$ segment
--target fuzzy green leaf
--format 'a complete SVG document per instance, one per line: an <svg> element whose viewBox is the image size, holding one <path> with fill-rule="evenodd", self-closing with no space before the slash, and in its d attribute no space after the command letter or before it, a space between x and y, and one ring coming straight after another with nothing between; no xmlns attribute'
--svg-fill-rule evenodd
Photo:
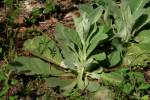
<svg viewBox="0 0 150 100"><path fill-rule="evenodd" d="M74 83L74 79L61 78L57 77L59 78L55 77L50 77L52 78L47 78L45 79L49 86L50 87L57 87L58 86L62 89L67 89L67 86L72 84L73 83ZM76 85L74 85L74 86L75 86Z"/></svg>
<svg viewBox="0 0 150 100"><path fill-rule="evenodd" d="M89 16L90 23L93 24L97 22L100 18L102 14L103 10L101 6L99 7L95 9L94 8L94 12L93 10Z"/></svg>
<svg viewBox="0 0 150 100"><path fill-rule="evenodd" d="M93 12L93 9L91 5L89 4L82 4L80 5L79 6L79 7L81 14L84 13L91 14L89 13Z"/></svg>
<svg viewBox="0 0 150 100"><path fill-rule="evenodd" d="M98 90L100 86L98 82L93 81L89 81L88 85L86 89L91 92L94 92Z"/></svg>
<svg viewBox="0 0 150 100"><path fill-rule="evenodd" d="M136 41L140 43L150 43L150 30L144 30L139 33L138 34L135 38Z"/></svg>
<svg viewBox="0 0 150 100"><path fill-rule="evenodd" d="M118 86L123 83L124 79L123 74L122 76L121 72L112 72L108 73L104 73L100 74L100 76L102 80L104 83L108 83L113 85Z"/></svg>
<svg viewBox="0 0 150 100"><path fill-rule="evenodd" d="M106 59L106 55L103 51L103 53L99 53L91 56L91 58L92 58L97 61L101 61Z"/></svg>
<svg viewBox="0 0 150 100"><path fill-rule="evenodd" d="M52 40L45 36L37 36L32 39L28 39L27 42L26 40L23 46L24 50L29 51L34 55L42 58L46 59L51 62L58 65L61 63L62 59L62 57L60 53L59 48L58 48L56 43Z"/></svg>
<svg viewBox="0 0 150 100"><path fill-rule="evenodd" d="M123 64L125 65L138 66L143 66L143 67L147 65L147 62L149 59L148 55L150 55L144 51L144 50L137 46L138 45L133 44L133 45L127 48L127 50L126 54L124 58Z"/></svg>
<svg viewBox="0 0 150 100"><path fill-rule="evenodd" d="M81 17L77 18L74 19L74 22L76 27L76 31L77 31L79 36L82 43L83 44L85 44L86 36L88 35L85 35L89 33L91 23L90 22L88 17L86 13L83 13Z"/></svg>
<svg viewBox="0 0 150 100"><path fill-rule="evenodd" d="M139 43L135 46L139 47L139 49L136 50L137 53L137 50L140 50L138 51L142 53L139 53L142 55L138 58L142 60L140 62L150 61L149 54L150 56L150 51L149 53L150 47L150 39L149 41L150 35L150 30L145 30L141 31L135 38L135 42L136 41Z"/></svg>
<svg viewBox="0 0 150 100"><path fill-rule="evenodd" d="M26 57L23 56L19 57L18 57L11 63L9 65L12 70L17 72L18 73L23 73L27 75L49 75L50 73L50 69L48 63L46 63L43 61L37 58L30 57Z"/></svg>
<svg viewBox="0 0 150 100"><path fill-rule="evenodd" d="M120 51L118 51L111 53L111 55L109 57L110 65L111 67L117 65L121 60L121 55Z"/></svg>
<svg viewBox="0 0 150 100"><path fill-rule="evenodd" d="M144 5L150 0L127 0L129 5L130 5L130 7L133 13L135 13L139 11L139 10L144 8Z"/></svg>
<svg viewBox="0 0 150 100"><path fill-rule="evenodd" d="M68 69L76 70L77 68L75 67L78 67L74 64L76 63L68 59L64 59L61 63L60 65L65 68Z"/></svg>
<svg viewBox="0 0 150 100"><path fill-rule="evenodd" d="M55 36L58 42L63 42L63 41L68 44L69 41L70 43L70 41L77 45L77 46L81 47L81 42L79 36L75 30L68 28L64 27L63 24L59 23L57 23L56 28L56 35Z"/></svg>
<svg viewBox="0 0 150 100"><path fill-rule="evenodd" d="M87 55L88 55L96 48L98 44L107 38L108 36L106 33L108 29L104 26L102 26L98 29L100 30L96 33L98 34L95 34L95 37L94 35L90 41L90 44L88 49L87 50Z"/></svg>

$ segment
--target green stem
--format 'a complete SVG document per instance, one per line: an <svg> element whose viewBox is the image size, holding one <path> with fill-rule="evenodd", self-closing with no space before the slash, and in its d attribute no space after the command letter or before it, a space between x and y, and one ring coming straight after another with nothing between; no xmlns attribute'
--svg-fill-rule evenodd
<svg viewBox="0 0 150 100"><path fill-rule="evenodd" d="M85 87L85 85L83 79L84 69L83 65L82 67L79 68L81 69L79 69L77 78L78 84L79 89L83 90Z"/></svg>
<svg viewBox="0 0 150 100"><path fill-rule="evenodd" d="M77 75L78 85L79 89L83 90L85 88L85 84L83 78L84 70L86 66L86 45L84 42L83 47L83 49L81 57L81 61L80 59L81 63L81 64L78 68L78 77Z"/></svg>

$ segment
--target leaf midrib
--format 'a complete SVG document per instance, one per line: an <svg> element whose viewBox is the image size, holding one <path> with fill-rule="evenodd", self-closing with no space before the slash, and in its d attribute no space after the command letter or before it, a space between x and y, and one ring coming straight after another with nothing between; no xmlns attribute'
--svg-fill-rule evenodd
<svg viewBox="0 0 150 100"><path fill-rule="evenodd" d="M138 10L141 6L144 1L145 0L139 0L141 1L139 5L135 10L135 12L138 11Z"/></svg>

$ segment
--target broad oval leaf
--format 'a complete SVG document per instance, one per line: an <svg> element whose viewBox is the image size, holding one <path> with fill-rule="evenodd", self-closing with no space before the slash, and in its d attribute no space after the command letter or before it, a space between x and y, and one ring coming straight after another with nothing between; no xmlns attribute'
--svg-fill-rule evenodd
<svg viewBox="0 0 150 100"><path fill-rule="evenodd" d="M60 53L59 49L54 41L49 39L48 37L44 36L37 36L32 39L28 39L27 42L26 40L23 46L23 49L32 53L32 54L41 58L47 59L48 61L58 65L61 63L62 59L61 53Z"/></svg>
<svg viewBox="0 0 150 100"><path fill-rule="evenodd" d="M143 66L143 67L147 65L147 61L150 61L149 56L148 58L149 54L144 51L146 50L141 49L138 45L132 44L132 46L128 47L127 50L126 54L124 58L123 63L124 65L139 66Z"/></svg>
<svg viewBox="0 0 150 100"><path fill-rule="evenodd" d="M49 86L50 87L55 87L59 86L60 88L64 90L68 90L68 88L72 89L76 84L76 83L75 79L67 79L66 77L62 78L58 77L50 77L52 78L47 78L45 79ZM67 86L72 85L69 87Z"/></svg>
<svg viewBox="0 0 150 100"><path fill-rule="evenodd" d="M23 73L27 75L49 75L50 73L50 69L48 63L46 63L40 59L31 57L19 56L21 57L17 57L13 62L9 64L9 66L12 70L17 72L18 73Z"/></svg>
<svg viewBox="0 0 150 100"><path fill-rule="evenodd" d="M89 80L88 85L86 89L91 92L94 92L98 90L100 86L101 85L97 82L95 81L90 81Z"/></svg>
<svg viewBox="0 0 150 100"><path fill-rule="evenodd" d="M74 30L66 27L65 28L63 24L59 23L57 23L56 26L56 31L55 38L56 38L58 42L63 43L63 41L68 44L68 42L72 42L78 46L81 47L81 43L78 33Z"/></svg>
<svg viewBox="0 0 150 100"><path fill-rule="evenodd" d="M139 33L138 34L135 38L136 41L140 43L150 43L150 30L144 30Z"/></svg>
<svg viewBox="0 0 150 100"><path fill-rule="evenodd" d="M105 40L108 36L106 33L108 31L107 27L103 26L102 25L99 29L99 30L96 35L95 33L95 37L94 35L93 37L90 41L90 44L87 50L87 55L89 55L97 46L101 41Z"/></svg>
<svg viewBox="0 0 150 100"><path fill-rule="evenodd" d="M150 49L150 43L141 43L136 46L140 47L142 50L146 50L148 55L150 52L149 53ZM145 51L145 53L146 53L146 52Z"/></svg>
<svg viewBox="0 0 150 100"><path fill-rule="evenodd" d="M121 54L122 52L118 50L118 51L113 52L108 56L110 64L110 67L112 67L120 63L118 62L121 62Z"/></svg>
<svg viewBox="0 0 150 100"><path fill-rule="evenodd" d="M76 66L73 61L72 61L65 59L61 62L61 64L60 65L65 68L68 69L76 70L77 69Z"/></svg>
<svg viewBox="0 0 150 100"><path fill-rule="evenodd" d="M127 0L129 5L130 5L130 7L133 13L139 11L139 10L144 8L145 4L148 3L149 0Z"/></svg>
<svg viewBox="0 0 150 100"><path fill-rule="evenodd" d="M124 80L124 78L121 72L119 72L115 71L117 72L104 73L100 74L100 76L103 82L105 83L105 82L113 85L118 86L122 84Z"/></svg>
<svg viewBox="0 0 150 100"><path fill-rule="evenodd" d="M93 10L89 16L90 23L93 24L97 22L100 18L102 14L103 10L101 6Z"/></svg>
<svg viewBox="0 0 150 100"><path fill-rule="evenodd" d="M81 4L80 6L79 4L79 8L82 15L83 11L85 13L86 11L87 14L91 14L89 13L93 12L93 7L89 4Z"/></svg>

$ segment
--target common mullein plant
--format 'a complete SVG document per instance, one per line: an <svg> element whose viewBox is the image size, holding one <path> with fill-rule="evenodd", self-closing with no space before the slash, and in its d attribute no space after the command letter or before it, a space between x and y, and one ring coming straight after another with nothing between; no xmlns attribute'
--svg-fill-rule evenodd
<svg viewBox="0 0 150 100"><path fill-rule="evenodd" d="M138 33L143 26L150 22L150 8L147 6L145 5L150 1L148 0L119 0L121 1L116 3L116 2L112 0L105 0L104 2L103 0L105 10L104 19L104 20L108 25L109 16L111 16L114 18L111 20L111 24L109 23L111 26L115 35L115 37L117 37L121 38L122 41L127 43L128 42Z"/></svg>
<svg viewBox="0 0 150 100"><path fill-rule="evenodd" d="M146 37L149 36L149 32L147 28L147 30L143 30L146 25L150 22L150 9L149 5L148 5L150 1L148 0L120 0L116 2L116 0L102 0L103 7L105 11L104 10L103 20L106 25L112 28L112 32L113 36L111 40L112 40L111 44L116 48L116 51L115 52L110 54L109 58L110 63L112 62L111 66L112 65L115 65L119 63L116 61L123 61L122 65L131 66L139 66L139 65L143 67L147 66L147 62L149 62L149 51L147 50L149 47L149 43ZM145 38L144 42L138 40L139 36ZM116 54L115 55L115 56L112 55ZM144 31L144 35L143 33ZM114 58L114 62L113 60Z"/></svg>
<svg viewBox="0 0 150 100"><path fill-rule="evenodd" d="M86 86L88 84L86 75L84 73L94 65L99 63L99 61L106 59L106 55L103 51L99 50L96 52L94 52L97 46L101 44L107 39L108 35L106 34L109 29L104 25L98 25L97 22L101 16L103 11L102 7L97 7L99 8L94 9L89 5L81 5L80 8L81 16L78 18L74 18L75 28L76 26L75 30L73 29L67 28L62 25L63 24L58 23L56 26L56 33L55 38L61 50L62 55L64 59L62 60L61 65L62 66L69 69L74 70L78 73L77 78L77 82L78 86L80 89L84 89Z"/></svg>
<svg viewBox="0 0 150 100"><path fill-rule="evenodd" d="M65 69L69 69L71 71L76 73L77 75L77 79L76 77L75 82L80 89L85 89L88 84L88 80L87 77L91 74L87 73L90 72L95 69L98 69L100 66L100 62L106 59L107 58L105 52L102 50L98 49L98 46L104 45L104 43L108 38L107 32L108 32L110 28L109 28L104 24L99 23L99 20L102 15L103 11L102 7L100 6L95 9L90 5L79 5L80 11L81 14L80 17L74 17L75 29L73 29L66 27L62 24L61 23L57 23L56 27L56 31L54 40L50 39L45 36L38 36L32 39L27 40L24 44L24 50L29 51L34 55L40 58L52 63ZM33 66L29 67L28 66L28 70L30 68L32 73L36 73L35 71L31 69L32 67ZM44 70L45 67L40 68ZM19 69L19 68L20 67L16 68Z"/></svg>

